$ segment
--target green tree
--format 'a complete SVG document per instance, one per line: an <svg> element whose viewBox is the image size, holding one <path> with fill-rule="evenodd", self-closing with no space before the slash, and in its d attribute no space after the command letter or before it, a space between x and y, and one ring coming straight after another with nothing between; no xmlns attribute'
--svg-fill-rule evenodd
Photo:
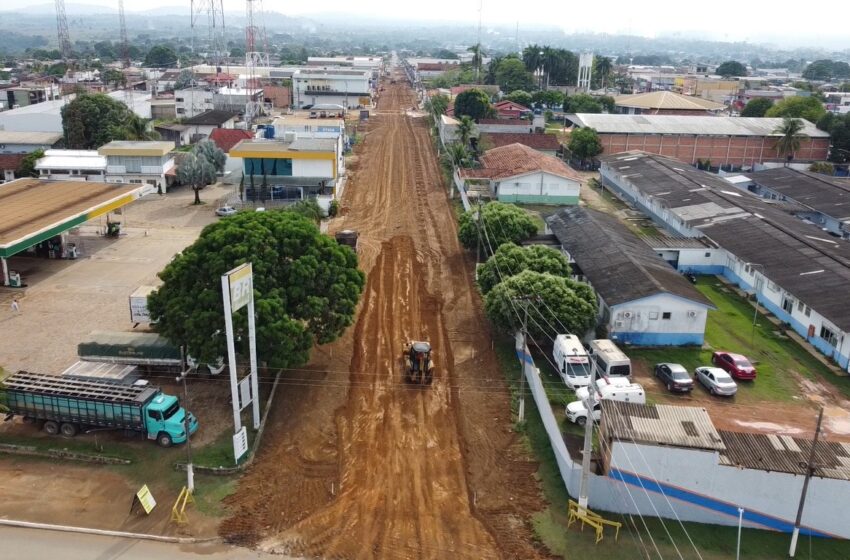
<svg viewBox="0 0 850 560"><path fill-rule="evenodd" d="M197 241L174 258L159 275L164 284L148 298L148 305L159 332L174 344L185 345L191 355L202 361L214 361L225 354L226 343L220 278L223 273L245 262L252 262L256 318L258 359L272 367L296 367L304 364L314 343L326 343L338 338L351 323L364 283L364 274L357 269L357 254L320 232L311 220L293 212L271 211L240 213L206 227ZM248 353L246 307L235 313L234 326L240 353Z"/></svg>
<svg viewBox="0 0 850 560"><path fill-rule="evenodd" d="M525 270L530 270L541 273L548 273L561 277L570 277L570 268L567 260L563 253L555 249L540 245L534 245L524 248L512 243L506 243L501 245L489 259L479 267L478 272L477 282L482 294L486 295L500 282L505 278L515 275Z"/></svg>
<svg viewBox="0 0 850 560"><path fill-rule="evenodd" d="M180 72L175 82L174 87L175 90L183 89L191 87L194 82L194 77L192 71L184 68Z"/></svg>
<svg viewBox="0 0 850 560"><path fill-rule="evenodd" d="M527 108L531 108L532 100L532 95L526 91L519 89L513 91L505 96L506 99L515 103L522 105Z"/></svg>
<svg viewBox="0 0 850 560"><path fill-rule="evenodd" d="M843 117L836 116L832 124L828 130L829 131L832 146L830 152L829 160L835 163L847 163L850 159L850 113L846 113Z"/></svg>
<svg viewBox="0 0 850 560"><path fill-rule="evenodd" d="M431 112L437 117L441 115L445 114L449 104L450 99L446 96L441 94L437 94L429 98L428 103Z"/></svg>
<svg viewBox="0 0 850 560"><path fill-rule="evenodd" d="M495 82L500 88L504 92L509 94L517 90L527 90L533 87L534 82L533 77L526 69L523 63L519 59L513 58L504 58L499 62L495 72Z"/></svg>
<svg viewBox="0 0 850 560"><path fill-rule="evenodd" d="M495 112L490 103L489 96L483 91L476 88L472 88L461 93L456 96L454 106L454 112L456 117L460 117L466 115L476 121L489 117Z"/></svg>
<svg viewBox="0 0 850 560"><path fill-rule="evenodd" d="M142 118L137 115L133 114L128 119L121 128L120 136L122 140L145 141L156 140L160 139L160 134L150 128L151 120Z"/></svg>
<svg viewBox="0 0 850 560"><path fill-rule="evenodd" d="M566 113L601 113L603 108L601 102L587 94L581 93L575 95L566 97L563 106Z"/></svg>
<svg viewBox="0 0 850 560"><path fill-rule="evenodd" d="M789 161L793 159L795 154L800 148L801 140L808 136L802 132L805 126L802 120L795 118L785 117L780 125L775 128L773 132L781 135L775 144L775 148L779 156L784 157Z"/></svg>
<svg viewBox="0 0 850 560"><path fill-rule="evenodd" d="M51 76L60 77L64 76L68 69L67 64L60 62L55 64L50 65L47 70L47 74Z"/></svg>
<svg viewBox="0 0 850 560"><path fill-rule="evenodd" d="M586 284L550 274L526 270L503 280L485 296L484 305L488 318L494 326L509 333L513 333L521 329L523 313L516 299L530 295L537 296L541 302L528 302L529 310L528 332L532 338L542 340L555 336L553 329L562 329L581 336L596 324L597 303L594 291Z"/></svg>
<svg viewBox="0 0 850 560"><path fill-rule="evenodd" d="M471 62L472 67L476 69L476 76L480 81L480 74L483 57L480 42L466 49L467 51L473 53L473 56Z"/></svg>
<svg viewBox="0 0 850 560"><path fill-rule="evenodd" d="M470 159L470 152L467 145L458 142L448 144L444 152L441 157L445 166L450 173L456 167L468 167Z"/></svg>
<svg viewBox="0 0 850 560"><path fill-rule="evenodd" d="M602 88L604 89L607 81L613 69L613 65L611 59L607 57L601 57L595 60L594 69Z"/></svg>
<svg viewBox="0 0 850 560"><path fill-rule="evenodd" d="M715 72L718 75L725 77L735 77L746 76L748 75L747 70L745 65L737 61L731 60L723 63L718 66Z"/></svg>
<svg viewBox="0 0 850 560"><path fill-rule="evenodd" d="M463 146L467 146L475 130L475 123L469 116L465 115L460 117L456 130L457 138Z"/></svg>
<svg viewBox="0 0 850 560"><path fill-rule="evenodd" d="M173 49L165 45L154 45L148 52L144 60L144 66L156 68L167 68L175 65L178 59L177 55Z"/></svg>
<svg viewBox="0 0 850 560"><path fill-rule="evenodd" d="M244 58L246 55L245 49L240 46L233 46L230 51L230 58Z"/></svg>
<svg viewBox="0 0 850 560"><path fill-rule="evenodd" d="M319 224L324 216L324 214L316 199L314 198L307 198L290 205L286 209L286 211L294 212L307 218L316 224Z"/></svg>
<svg viewBox="0 0 850 560"><path fill-rule="evenodd" d="M592 158L602 153L603 149L600 139L596 130L592 128L585 127L573 130L570 136L570 140L568 148L572 154L581 159L583 164L587 158Z"/></svg>
<svg viewBox="0 0 850 560"><path fill-rule="evenodd" d="M191 151L183 160L179 165L177 169L177 180L182 184L191 186L195 194L194 204L201 204L200 195L200 190L216 181L216 171L215 166L203 157Z"/></svg>
<svg viewBox="0 0 850 560"><path fill-rule="evenodd" d="M813 123L817 123L824 115L826 111L822 103L817 99L813 97L808 97L797 96L786 98L774 104L764 115L773 118L780 117L803 118Z"/></svg>
<svg viewBox="0 0 850 560"><path fill-rule="evenodd" d="M39 173L35 168L37 161L44 156L44 149L38 149L28 154L24 157L15 173L16 177L20 178L27 177L38 177Z"/></svg>
<svg viewBox="0 0 850 560"><path fill-rule="evenodd" d="M806 67L802 74L802 77L809 80L822 81L829 81L835 79L850 78L850 66L847 62L839 61L835 61L827 59L821 59L813 62Z"/></svg>
<svg viewBox="0 0 850 560"><path fill-rule="evenodd" d="M768 110L773 107L773 101L766 98L752 98L741 111L740 116L745 117L764 117Z"/></svg>
<svg viewBox="0 0 850 560"><path fill-rule="evenodd" d="M211 140L206 139L197 143L193 148L193 152L199 157L203 158L213 166L217 173L223 172L226 163L227 155Z"/></svg>
<svg viewBox="0 0 850 560"><path fill-rule="evenodd" d="M126 105L104 94L94 94L82 93L61 109L62 121L66 144L69 149L82 149L87 150L96 149L113 140L125 140L127 132L126 125L137 117Z"/></svg>
<svg viewBox="0 0 850 560"><path fill-rule="evenodd" d="M812 172L831 176L835 174L835 169L834 165L828 162L814 162L809 166L808 170Z"/></svg>
<svg viewBox="0 0 850 560"><path fill-rule="evenodd" d="M481 207L481 220L482 224L481 241L486 253L494 251L504 243L519 243L537 233L537 226L529 214L516 205L498 202L491 202ZM474 208L462 214L459 220L459 228L458 233L461 243L466 247L472 249L477 248L479 237L478 218L478 209Z"/></svg>

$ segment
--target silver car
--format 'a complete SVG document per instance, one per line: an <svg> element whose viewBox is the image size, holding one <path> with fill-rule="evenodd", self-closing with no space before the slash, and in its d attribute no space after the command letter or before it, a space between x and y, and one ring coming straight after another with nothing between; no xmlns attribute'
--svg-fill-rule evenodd
<svg viewBox="0 0 850 560"><path fill-rule="evenodd" d="M717 367L704 366L696 368L695 373L696 378L712 395L729 396L734 396L737 391L737 385L730 375L724 370Z"/></svg>
<svg viewBox="0 0 850 560"><path fill-rule="evenodd" d="M215 210L216 215L221 217L225 217L234 215L238 212L234 207L230 206L222 206Z"/></svg>

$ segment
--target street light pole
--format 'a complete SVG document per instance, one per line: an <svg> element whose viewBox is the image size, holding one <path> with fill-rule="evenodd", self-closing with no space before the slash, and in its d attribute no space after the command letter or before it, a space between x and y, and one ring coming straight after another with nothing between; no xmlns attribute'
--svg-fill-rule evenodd
<svg viewBox="0 0 850 560"><path fill-rule="evenodd" d="M759 292L758 283L755 274L755 270L753 270L753 286L755 298L755 303L751 334L751 346L754 346L754 338L759 307L758 290ZM756 263L748 263L746 265L754 269L757 267L761 267L762 271L762 276L764 276L764 265Z"/></svg>
<svg viewBox="0 0 850 560"><path fill-rule="evenodd" d="M740 560L741 537L743 514L744 512L744 508L739 507L738 510L739 515L738 526L737 543L736 560Z"/></svg>
<svg viewBox="0 0 850 560"><path fill-rule="evenodd" d="M192 453L190 439L190 432L189 401L187 383L187 379L189 371L185 346L181 346L181 360L182 370L180 376L175 380L179 382L182 378L184 393L184 401L183 405L184 413L184 428L186 435L187 465L187 489L190 494L194 494L194 477Z"/></svg>

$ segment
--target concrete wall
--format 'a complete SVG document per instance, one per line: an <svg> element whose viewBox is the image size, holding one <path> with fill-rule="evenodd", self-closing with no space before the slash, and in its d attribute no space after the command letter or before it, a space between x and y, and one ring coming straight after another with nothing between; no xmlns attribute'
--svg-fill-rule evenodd
<svg viewBox="0 0 850 560"><path fill-rule="evenodd" d="M492 184L491 189L496 197L500 202L543 204L574 205L578 204L580 187L580 182L543 172L529 174L505 179Z"/></svg>
<svg viewBox="0 0 850 560"><path fill-rule="evenodd" d="M330 160L321 160L293 159L292 175L296 177L315 177L332 179L334 175L334 162Z"/></svg>
<svg viewBox="0 0 850 560"><path fill-rule="evenodd" d="M660 294L610 307L610 316L607 326L610 338L618 343L643 346L660 346L703 345L708 308L701 304L669 294ZM665 319L665 313L669 313L669 318Z"/></svg>
<svg viewBox="0 0 850 560"><path fill-rule="evenodd" d="M532 121L524 121L528 124L513 124L506 121L506 124L498 123L489 123L476 125L480 133L534 133L534 125Z"/></svg>

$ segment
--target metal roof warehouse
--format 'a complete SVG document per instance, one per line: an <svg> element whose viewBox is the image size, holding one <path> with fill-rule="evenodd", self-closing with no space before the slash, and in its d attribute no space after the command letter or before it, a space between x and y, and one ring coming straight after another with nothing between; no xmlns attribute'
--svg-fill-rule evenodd
<svg viewBox="0 0 850 560"><path fill-rule="evenodd" d="M2 263L4 286L9 284L7 259L12 256L32 246L61 234L94 218L104 215L137 199L144 187L136 185L122 186L108 183L81 181L46 181L34 179L20 179L0 185L0 259Z"/></svg>

